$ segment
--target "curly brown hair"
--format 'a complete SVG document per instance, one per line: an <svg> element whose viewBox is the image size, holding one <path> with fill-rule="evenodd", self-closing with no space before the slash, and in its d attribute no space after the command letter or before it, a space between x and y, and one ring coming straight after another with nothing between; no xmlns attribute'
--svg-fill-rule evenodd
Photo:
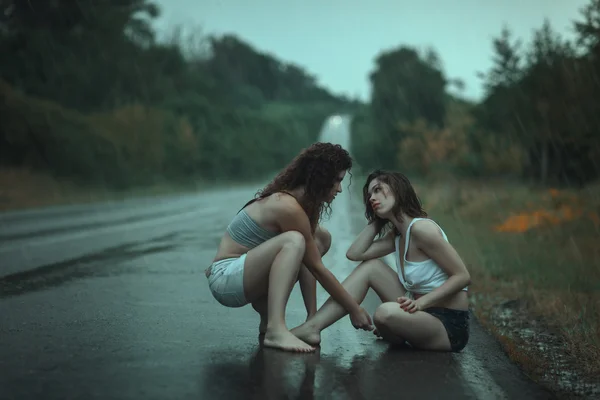
<svg viewBox="0 0 600 400"><path fill-rule="evenodd" d="M374 211L369 201L368 186L375 179L388 185L396 200L393 210L393 214L400 217L403 213L413 218L428 217L427 213L423 208L421 202L408 178L403 174L399 172L389 171L379 169L374 171L369 175L363 188L363 201L365 205L365 216L369 223L375 222L383 229L389 222L377 216ZM401 234L394 227L395 235ZM380 234L382 236L385 230L381 229Z"/></svg>
<svg viewBox="0 0 600 400"><path fill-rule="evenodd" d="M309 219L313 234L323 213L330 214L331 208L327 199L341 172L350 170L352 166L352 159L348 151L337 144L318 142L302 150L269 184L255 194L255 199L261 199L278 192L286 192L304 185L304 195L300 202Z"/></svg>

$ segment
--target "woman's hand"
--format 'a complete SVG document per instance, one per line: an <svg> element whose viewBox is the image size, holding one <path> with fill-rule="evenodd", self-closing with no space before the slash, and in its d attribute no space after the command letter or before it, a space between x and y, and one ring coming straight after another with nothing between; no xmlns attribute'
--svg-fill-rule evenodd
<svg viewBox="0 0 600 400"><path fill-rule="evenodd" d="M372 321L370 316L367 311L360 306L356 314L351 314L350 317L352 325L357 329L361 329L370 331L373 330Z"/></svg>
<svg viewBox="0 0 600 400"><path fill-rule="evenodd" d="M398 298L397 301L402 309L407 312L410 313L414 313L418 311L422 311L423 309L421 304L418 300L414 300L404 296Z"/></svg>

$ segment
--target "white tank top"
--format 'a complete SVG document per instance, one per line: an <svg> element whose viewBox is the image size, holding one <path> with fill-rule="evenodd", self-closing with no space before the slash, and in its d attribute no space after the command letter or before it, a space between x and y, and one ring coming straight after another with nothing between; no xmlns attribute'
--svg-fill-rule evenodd
<svg viewBox="0 0 600 400"><path fill-rule="evenodd" d="M429 220L438 226L445 240L448 241L447 236L440 226L431 219L421 218L415 218L409 225L407 229L405 241L405 248L403 256L404 264L404 277L402 271L402 264L400 261L400 235L396 236L395 241L395 250L397 271L401 284L410 292L420 294L425 294L435 289L443 284L448 279L448 275L439 266L434 260L430 259L418 262L415 262L406 260L406 255L409 247L410 231L412 226L416 221L423 220ZM469 287L466 287L462 290L467 291Z"/></svg>

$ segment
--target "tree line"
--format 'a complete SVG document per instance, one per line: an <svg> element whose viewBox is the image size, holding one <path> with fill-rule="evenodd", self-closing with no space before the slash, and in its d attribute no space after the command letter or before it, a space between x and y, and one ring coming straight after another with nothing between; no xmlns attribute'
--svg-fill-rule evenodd
<svg viewBox="0 0 600 400"><path fill-rule="evenodd" d="M118 188L147 184L159 180L230 179L239 180L260 178L285 164L303 147L315 141L325 118L333 113L351 112L359 106L358 102L331 93L317 83L315 77L301 67L257 50L234 35L215 36L186 34L176 28L167 40L159 40L151 24L161 13L154 2L143 0L94 0L76 2L65 0L1 0L0 5L0 53L7 56L0 58L0 167L15 167L43 171L79 182L99 183Z"/></svg>
<svg viewBox="0 0 600 400"><path fill-rule="evenodd" d="M380 53L370 76L372 95L370 103L356 112L353 125L353 151L360 164L367 168L381 167L401 169L423 175L447 172L472 176L510 176L524 178L539 184L580 186L598 178L600 151L600 0L591 0L580 12L580 18L572 23L577 39L570 41L558 35L547 20L543 21L528 43L514 37L509 26L500 27L500 33L492 42L494 52L492 69L480 74L486 91L483 100L476 103L463 100L448 93L451 85L461 86L461 82L447 77L440 66L440 59L434 50L422 51L404 45Z"/></svg>

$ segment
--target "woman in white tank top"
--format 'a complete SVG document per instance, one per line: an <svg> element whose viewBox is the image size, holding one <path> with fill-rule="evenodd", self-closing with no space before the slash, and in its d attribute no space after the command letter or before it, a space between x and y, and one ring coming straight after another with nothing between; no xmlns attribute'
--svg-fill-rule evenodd
<svg viewBox="0 0 600 400"><path fill-rule="evenodd" d="M375 334L393 344L407 345L421 349L459 352L465 347L469 339L469 317L467 292L470 278L467 268L439 225L428 218L409 180L402 173L377 170L370 174L363 189L364 201L368 223L347 251L347 257L354 261L362 261L342 284L359 304L363 301L369 288L373 289L383 301L374 314ZM330 298L313 316L302 325L291 331L298 337L316 346L320 341L320 332L345 315L345 310ZM379 259L395 252L395 270Z"/></svg>

